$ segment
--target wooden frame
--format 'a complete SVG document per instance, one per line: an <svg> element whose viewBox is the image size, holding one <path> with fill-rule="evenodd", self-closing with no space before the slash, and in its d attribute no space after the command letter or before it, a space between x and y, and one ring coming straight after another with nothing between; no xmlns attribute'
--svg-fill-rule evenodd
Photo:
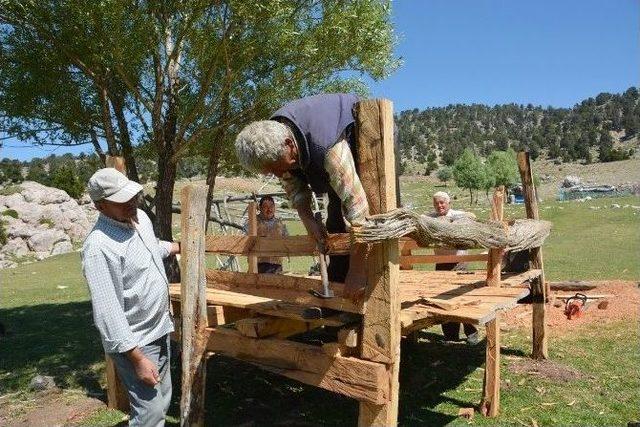
<svg viewBox="0 0 640 427"><path fill-rule="evenodd" d="M188 186L182 192L182 283L171 287L172 302L180 302L180 323L183 359L182 370L181 425L204 425L204 381L206 374L205 359L208 354L217 353L240 359L272 372L351 397L359 401L358 425L362 426L395 425L398 417L400 342L403 328L408 332L450 320L470 321L487 327L488 344L483 405L488 416L496 416L499 409L499 310L513 307L529 290L510 286L536 275L532 272L502 280L499 267L501 256L500 250L491 250L488 254L457 256L410 255L416 243L406 238L385 241L370 247L367 262L367 284L363 303L356 303L343 297L343 283L332 283L335 298L322 299L312 296L309 290L321 290L320 279L287 275L259 274L253 261L247 273L206 270L204 263L205 252L247 256L250 260L258 256L298 256L316 254L315 242L306 236L269 239L256 236L256 225L250 221L249 236L204 236L206 189ZM367 100L356 105L357 166L368 200L371 213L383 213L396 208L396 190L392 103L386 100ZM480 280L497 289L478 288L474 283L475 278L462 277L452 281L450 276L434 274L424 286L436 289L441 300L422 295L422 290L415 297L429 305L410 311L401 310L401 302L410 302L413 295L401 294L399 266L422 262L457 262L461 261L488 261L487 274ZM362 316L359 326L349 323L338 335L338 341L320 346L286 340L288 336L322 324L343 325L345 316ZM446 302L453 289L471 289L470 298L457 298L463 303L473 296L485 301L485 308L457 310L460 303ZM331 254L348 254L352 243L347 234L330 235L328 247ZM311 321L304 317L304 308L309 306L329 308L341 311L342 315ZM502 220L502 198L496 196L492 219ZM237 310L238 316L232 319L227 314L227 309ZM421 272L406 271L418 277Z"/></svg>

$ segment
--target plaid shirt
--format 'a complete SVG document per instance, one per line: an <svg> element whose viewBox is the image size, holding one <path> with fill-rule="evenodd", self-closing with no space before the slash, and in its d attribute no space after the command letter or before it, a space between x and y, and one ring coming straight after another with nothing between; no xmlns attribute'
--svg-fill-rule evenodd
<svg viewBox="0 0 640 427"><path fill-rule="evenodd" d="M138 210L139 223L135 226L117 221L101 214L94 227L85 240L82 252L83 271L88 284L92 302L94 323L100 333L105 353L121 353L149 343L173 331L173 324L169 310L168 283L162 260L169 255L171 243L159 241L154 234L151 222L143 211Z"/></svg>
<svg viewBox="0 0 640 427"><path fill-rule="evenodd" d="M343 134L340 141L328 150L324 163L324 167L330 179L330 185L342 202L342 209L344 218L350 226L356 226L361 225L368 214L368 204L365 193L356 170L349 144ZM281 180L285 192L295 208L302 205L311 203L311 190L306 182L286 172Z"/></svg>

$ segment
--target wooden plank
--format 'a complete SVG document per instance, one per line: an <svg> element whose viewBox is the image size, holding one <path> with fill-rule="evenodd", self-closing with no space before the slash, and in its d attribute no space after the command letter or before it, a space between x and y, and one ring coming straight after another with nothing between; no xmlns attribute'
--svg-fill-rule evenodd
<svg viewBox="0 0 640 427"><path fill-rule="evenodd" d="M120 410L125 413L129 413L130 407L127 389L121 381L117 373L114 361L109 356L105 354L106 369L105 369L107 385L107 404L108 408Z"/></svg>
<svg viewBox="0 0 640 427"><path fill-rule="evenodd" d="M489 249L489 254L487 266L487 286L500 286L503 249ZM504 201L504 186L500 186L495 189L492 201L492 207L491 220L501 222L503 221Z"/></svg>
<svg viewBox="0 0 640 427"><path fill-rule="evenodd" d="M385 366L381 364L350 357L334 356L327 355L321 347L291 341L267 338L261 339L248 338L233 330L222 328L210 329L207 350L253 363L266 369L291 378L363 401L379 405L388 399L389 383Z"/></svg>
<svg viewBox="0 0 640 427"><path fill-rule="evenodd" d="M450 263L471 262L486 261L490 258L488 254L470 254L468 255L419 255L401 256L400 259L401 264L435 263Z"/></svg>
<svg viewBox="0 0 640 427"><path fill-rule="evenodd" d="M251 295L216 289L207 289L206 294L207 304L224 306L225 323L229 323L240 318L252 317L248 314L243 317L227 318L227 313L229 308L235 308L241 310L245 313L257 313L296 320L304 321L303 312L306 307L273 299ZM339 315L322 318L322 324L330 326L340 326L344 324ZM173 284L170 288L170 293L172 300L180 300L180 289Z"/></svg>
<svg viewBox="0 0 640 427"><path fill-rule="evenodd" d="M360 404L358 425L363 426L397 424L399 391L400 326L399 269L399 244L397 239L385 241L372 247L368 260L366 300L366 309L363 319L361 338L361 358L387 364L390 384L387 402L383 405ZM393 133L393 110L391 100L380 99L362 101L356 104L357 163L360 179L366 194L371 214L384 213L396 208L396 178Z"/></svg>
<svg viewBox="0 0 640 427"><path fill-rule="evenodd" d="M207 189L205 186L193 186L189 185L181 191L181 205L183 209L181 216L181 231L182 235L181 244L181 317L182 329L181 333L182 351L182 392L180 404L180 418L182 426L204 426L204 398L206 367L206 359L204 354L206 341L207 315L205 266L204 251L204 242L206 218L205 214Z"/></svg>
<svg viewBox="0 0 640 427"><path fill-rule="evenodd" d="M407 256L408 257L412 256L412 249L407 245L399 244L400 255L400 269L403 270L409 270L413 269L413 266L411 262L407 260Z"/></svg>
<svg viewBox="0 0 640 427"><path fill-rule="evenodd" d="M306 322L292 319L264 316L256 317L242 319L235 322L236 329L244 336L254 338L274 337L283 338L302 333L321 326L321 322Z"/></svg>
<svg viewBox="0 0 640 427"><path fill-rule="evenodd" d="M502 274L500 286L516 286L521 285L527 282L530 282L539 277L541 273L541 269L531 269L527 271L520 273L508 273Z"/></svg>
<svg viewBox="0 0 640 427"><path fill-rule="evenodd" d="M257 236L257 203L254 201L248 204L248 236ZM248 273L258 273L257 262L257 255L249 255L247 259L248 261Z"/></svg>
<svg viewBox="0 0 640 427"><path fill-rule="evenodd" d="M532 356L537 359L548 359L547 336L546 307L547 292L544 275L543 258L541 248L534 248L530 250L530 264L531 268L540 270L540 275L532 282L531 287L533 301L533 317L532 321L533 333L533 345ZM536 190L533 182L531 166L528 152L517 152L517 160L523 188L527 218L539 220L539 215Z"/></svg>
<svg viewBox="0 0 640 427"><path fill-rule="evenodd" d="M231 235L207 235L206 240L206 252L230 255L251 255L268 257L273 256L279 256L284 257L317 255L317 244L309 235L301 235L282 237L239 236ZM329 255L346 255L350 253L351 239L348 233L330 234L325 242Z"/></svg>
<svg viewBox="0 0 640 427"><path fill-rule="evenodd" d="M324 299L313 296L309 291L314 290L320 292L322 288L321 279L300 276L267 274L259 274L213 270L207 270L206 275L208 287L280 300L296 304L329 308L354 313L362 313L365 307L360 303L356 304L352 300L342 297L345 284L332 282L331 287L334 291L335 297L328 299Z"/></svg>

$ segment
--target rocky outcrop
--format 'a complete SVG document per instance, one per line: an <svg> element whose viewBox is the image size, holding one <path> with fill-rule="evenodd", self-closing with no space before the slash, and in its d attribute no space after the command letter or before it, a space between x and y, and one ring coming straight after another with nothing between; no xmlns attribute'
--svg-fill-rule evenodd
<svg viewBox="0 0 640 427"><path fill-rule="evenodd" d="M0 247L0 269L15 266L17 261L22 258L31 258L40 259L73 251L74 245L81 243L93 225L97 212L88 198L81 199L80 203L69 196L65 191L55 188L47 187L38 183L28 181L20 184L18 192L4 196L0 195L0 221L2 221L6 236L6 243Z"/></svg>

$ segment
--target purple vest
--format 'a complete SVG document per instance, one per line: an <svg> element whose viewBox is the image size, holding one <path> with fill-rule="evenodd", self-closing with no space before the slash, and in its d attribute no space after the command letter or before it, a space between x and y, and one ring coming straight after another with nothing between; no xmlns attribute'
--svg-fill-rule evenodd
<svg viewBox="0 0 640 427"><path fill-rule="evenodd" d="M286 123L292 128L298 144L301 167L300 173L294 173L308 183L316 194L326 193L330 191L329 179L324 167L324 162L328 149L335 145L345 129L354 123L353 108L358 99L355 94L321 94L293 101L283 106L272 115L271 119Z"/></svg>

